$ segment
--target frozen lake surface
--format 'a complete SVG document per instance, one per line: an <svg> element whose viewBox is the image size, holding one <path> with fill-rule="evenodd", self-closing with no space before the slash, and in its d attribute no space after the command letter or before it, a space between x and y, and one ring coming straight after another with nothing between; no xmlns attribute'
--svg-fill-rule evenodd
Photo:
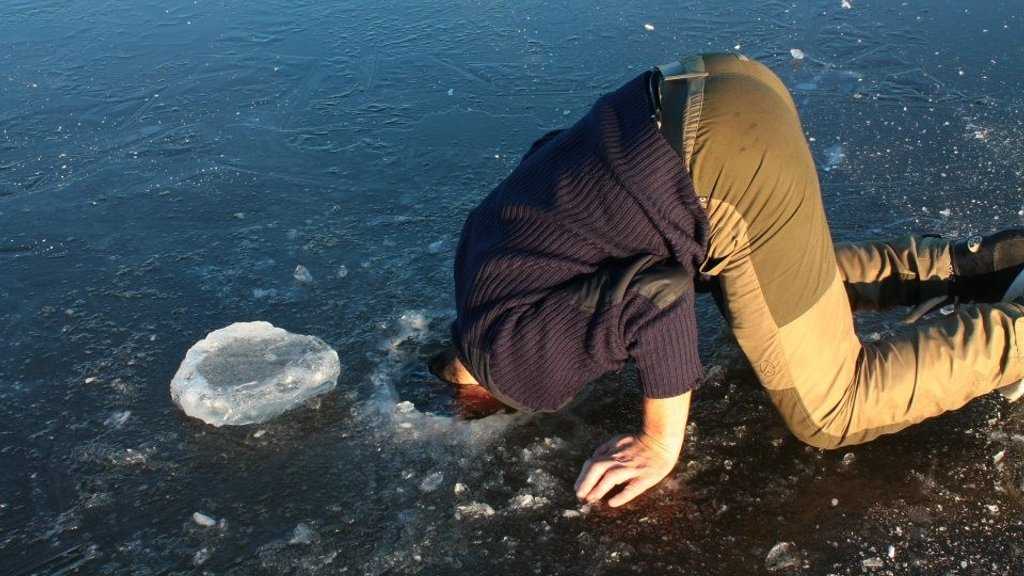
<svg viewBox="0 0 1024 576"><path fill-rule="evenodd" d="M792 88L818 163L835 238L845 240L925 231L957 236L1021 223L1024 200L1024 11L1017 0L937 1L462 2L283 0L170 2L5 0L0 7L0 565L4 574L455 574L484 571L506 574L1024 574L1024 406L990 396L896 436L837 453L810 449L789 436L729 338L711 301L699 301L703 356L710 375L695 399L687 445L677 470L663 484L626 509L579 506L570 490L579 467L597 444L638 424L640 394L631 371L603 378L564 413L539 417L505 414L468 422L452 416L446 391L426 373L425 360L443 345L452 316L451 257L465 213L508 172L535 137L576 120L596 97L655 64L698 51L741 51L766 63ZM338 388L263 425L214 428L180 413L167 388L188 347L215 328L253 319L320 338L340 353ZM900 330L900 313L866 316L858 325L866 339Z"/></svg>

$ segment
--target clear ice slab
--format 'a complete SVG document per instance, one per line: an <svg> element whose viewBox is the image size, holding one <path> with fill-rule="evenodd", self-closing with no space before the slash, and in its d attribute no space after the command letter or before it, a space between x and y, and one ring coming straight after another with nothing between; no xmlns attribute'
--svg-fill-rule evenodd
<svg viewBox="0 0 1024 576"><path fill-rule="evenodd" d="M333 389L340 374L340 363L337 353L317 337L290 333L267 322L257 321L235 323L212 332L189 349L170 385L171 398L187 414L214 426L260 423L275 417L313 397Z"/></svg>

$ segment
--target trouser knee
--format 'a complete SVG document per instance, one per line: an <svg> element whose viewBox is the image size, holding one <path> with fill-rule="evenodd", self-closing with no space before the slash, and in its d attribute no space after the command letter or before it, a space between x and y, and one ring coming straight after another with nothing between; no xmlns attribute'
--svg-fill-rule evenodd
<svg viewBox="0 0 1024 576"><path fill-rule="evenodd" d="M841 423L842 419L832 418L827 421L813 416L804 400L793 387L781 390L769 390L768 394L790 432L799 440L809 445L817 448L831 450L840 448L865 441L864 439L851 437L849 433L849 426Z"/></svg>

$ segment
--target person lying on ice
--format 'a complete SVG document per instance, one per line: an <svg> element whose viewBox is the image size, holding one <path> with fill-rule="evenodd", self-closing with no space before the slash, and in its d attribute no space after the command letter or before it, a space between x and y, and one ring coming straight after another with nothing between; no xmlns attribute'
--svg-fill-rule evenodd
<svg viewBox="0 0 1024 576"><path fill-rule="evenodd" d="M1024 378L1024 360L1018 347L1024 336L1024 305L1011 301L1024 292L1024 229L953 241L927 235L833 245L823 208L816 171L793 101L780 80L767 67L740 55L705 53L647 71L601 99L572 127L545 135L533 144L517 168L467 216L455 258L456 315L452 352L431 364L435 376L462 387L463 397L500 403L521 411L555 411L569 402L587 383L632 361L637 367L644 398L641 430L608 440L584 464L574 490L581 500L623 505L659 482L674 468L683 445L692 388L703 378L694 308L695 286L710 290L765 390L792 433L811 446L833 448L861 443L959 407L981 394L1010 387ZM910 331L876 342L860 342L850 312L952 300L969 302L948 316L920 321Z"/></svg>

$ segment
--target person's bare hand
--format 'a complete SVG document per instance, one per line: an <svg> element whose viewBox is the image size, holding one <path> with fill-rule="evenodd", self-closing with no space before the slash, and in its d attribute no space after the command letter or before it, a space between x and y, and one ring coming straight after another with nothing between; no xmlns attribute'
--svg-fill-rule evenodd
<svg viewBox="0 0 1024 576"><path fill-rule="evenodd" d="M575 493L578 498L589 503L602 499L617 486L622 486L621 490L607 501L610 506L615 507L625 504L658 483L673 470L680 452L644 434L631 434L618 436L597 448L591 458L586 461L575 484Z"/></svg>

